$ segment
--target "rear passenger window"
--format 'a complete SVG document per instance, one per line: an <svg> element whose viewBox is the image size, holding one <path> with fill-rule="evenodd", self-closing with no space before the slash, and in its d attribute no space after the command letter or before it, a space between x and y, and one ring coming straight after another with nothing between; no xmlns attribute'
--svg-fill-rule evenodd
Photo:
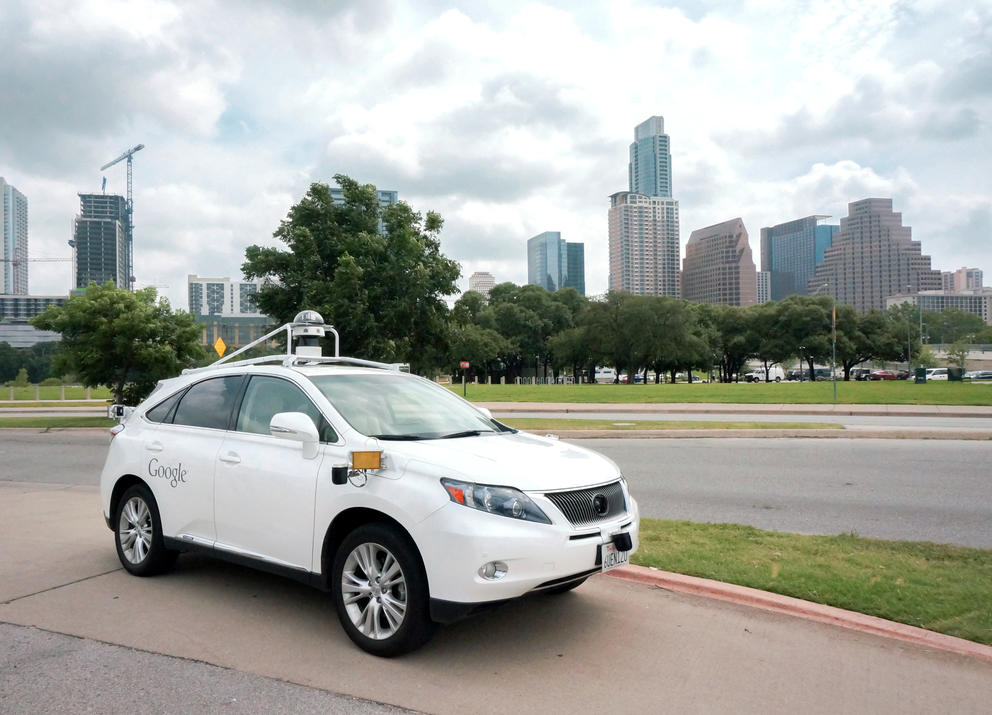
<svg viewBox="0 0 992 715"><path fill-rule="evenodd" d="M181 399L176 409L173 424L228 430L232 408L243 381L243 376L230 376L205 380L192 386Z"/></svg>
<svg viewBox="0 0 992 715"><path fill-rule="evenodd" d="M145 417L150 421L160 423L166 420L173 407L176 405L183 393L181 390L180 392L168 398L156 406L146 412Z"/></svg>
<svg viewBox="0 0 992 715"><path fill-rule="evenodd" d="M330 443L337 442L337 436L324 416L300 388L287 380L264 376L252 376L246 390L238 418L236 429L241 432L270 435L269 426L272 416L281 412L301 412L308 415L317 427L320 441Z"/></svg>

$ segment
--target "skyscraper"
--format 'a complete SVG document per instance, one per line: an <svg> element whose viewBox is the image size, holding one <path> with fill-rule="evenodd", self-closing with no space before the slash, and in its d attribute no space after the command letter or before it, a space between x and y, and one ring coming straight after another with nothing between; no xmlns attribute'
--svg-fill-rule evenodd
<svg viewBox="0 0 992 715"><path fill-rule="evenodd" d="M810 291L833 295L838 302L850 305L863 312L873 309L885 310L887 297L906 293L942 289L941 272L932 269L930 256L922 254L920 243L911 239L911 228L902 224L901 213L892 212L892 199L868 198L850 203L848 217L841 218L839 231L834 235L831 247L825 250L824 261L818 265L808 285Z"/></svg>
<svg viewBox="0 0 992 715"><path fill-rule="evenodd" d="M75 289L85 289L91 281L102 284L111 279L118 288L129 289L128 269L127 232L128 221L126 200L123 196L100 194L80 194L81 212L74 221L73 251L74 285Z"/></svg>
<svg viewBox="0 0 992 715"><path fill-rule="evenodd" d="M17 295L28 295L28 201L24 195L0 176L0 294Z"/></svg>
<svg viewBox="0 0 992 715"><path fill-rule="evenodd" d="M618 192L610 196L610 208L608 214L609 236L609 290L644 295L679 296L679 202L673 199L628 192Z"/></svg>
<svg viewBox="0 0 992 715"><path fill-rule="evenodd" d="M566 279L563 287L570 287L576 289L580 295L585 295L585 277L584 244L579 242L566 242Z"/></svg>
<svg viewBox="0 0 992 715"><path fill-rule="evenodd" d="M810 216L761 229L760 251L762 271L770 273L771 300L779 300L793 294L805 295L808 291L807 285L815 270L816 265L824 261L824 252L831 244L835 233L839 230L839 226L822 224L828 216Z"/></svg>
<svg viewBox="0 0 992 715"><path fill-rule="evenodd" d="M742 306L756 305L757 299L757 278L746 229L740 217L725 222L693 231L687 244L682 275L682 294L685 299L696 302Z"/></svg>
<svg viewBox="0 0 992 715"><path fill-rule="evenodd" d="M475 272L469 277L468 286L468 290L478 292L488 300L489 292L496 284L495 278L491 273L485 272Z"/></svg>
<svg viewBox="0 0 992 715"><path fill-rule="evenodd" d="M540 285L550 292L554 292L562 288L570 287L574 288L584 295L585 286L584 277L584 244L567 242L561 238L560 232L545 232L533 237L527 241L528 259L528 284Z"/></svg>
<svg viewBox="0 0 992 715"><path fill-rule="evenodd" d="M635 127L635 139L629 148L629 165L628 169L629 191L649 196L672 198L672 171L669 136L664 133L664 119L660 116L653 116Z"/></svg>

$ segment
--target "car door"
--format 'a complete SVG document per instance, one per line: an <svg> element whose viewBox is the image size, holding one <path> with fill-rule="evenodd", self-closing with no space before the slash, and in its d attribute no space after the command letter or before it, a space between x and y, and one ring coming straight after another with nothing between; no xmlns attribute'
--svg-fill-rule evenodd
<svg viewBox="0 0 992 715"><path fill-rule="evenodd" d="M253 375L249 379L235 423L235 429L229 433L220 449L215 487L215 514L217 529L217 548L284 566L311 571L312 565L315 490L329 444L339 441L329 423L299 386L285 378L267 375ZM318 427L322 443L316 458L306 459L300 442L272 436L269 431L269 423L273 415L281 412L302 412L309 415Z"/></svg>
<svg viewBox="0 0 992 715"><path fill-rule="evenodd" d="M209 378L193 384L186 391L173 396L149 411L147 417L153 426L144 431L141 476L150 484L159 506L164 535L208 545L213 544L215 537L214 512L214 480L217 455L232 419L233 411L245 377L238 375Z"/></svg>

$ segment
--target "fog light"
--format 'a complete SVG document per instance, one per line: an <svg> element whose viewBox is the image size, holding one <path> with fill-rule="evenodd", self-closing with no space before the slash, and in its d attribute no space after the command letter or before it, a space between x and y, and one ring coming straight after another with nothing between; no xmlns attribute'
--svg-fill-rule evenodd
<svg viewBox="0 0 992 715"><path fill-rule="evenodd" d="M503 578L506 574L508 570L508 566L504 562L498 561L485 563L478 571L479 575L485 579L494 581Z"/></svg>

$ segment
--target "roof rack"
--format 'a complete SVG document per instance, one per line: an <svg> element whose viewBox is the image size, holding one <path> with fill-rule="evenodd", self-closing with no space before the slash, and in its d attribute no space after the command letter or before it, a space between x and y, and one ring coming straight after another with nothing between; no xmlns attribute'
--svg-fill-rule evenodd
<svg viewBox="0 0 992 715"><path fill-rule="evenodd" d="M204 367L183 369L182 374L190 374L222 368L249 365L276 364L288 367L324 364L342 364L353 365L398 371L409 371L409 365L399 363L391 364L361 359L340 356L340 336L333 326L325 325L322 317L314 311L303 311L296 316L293 322L281 326L224 357ZM230 362L231 358L271 339L285 330L286 335L286 353L246 359ZM334 335L335 343L335 355L325 357L320 354L319 339L328 331ZM292 352L293 340L294 336L298 341L296 354Z"/></svg>

